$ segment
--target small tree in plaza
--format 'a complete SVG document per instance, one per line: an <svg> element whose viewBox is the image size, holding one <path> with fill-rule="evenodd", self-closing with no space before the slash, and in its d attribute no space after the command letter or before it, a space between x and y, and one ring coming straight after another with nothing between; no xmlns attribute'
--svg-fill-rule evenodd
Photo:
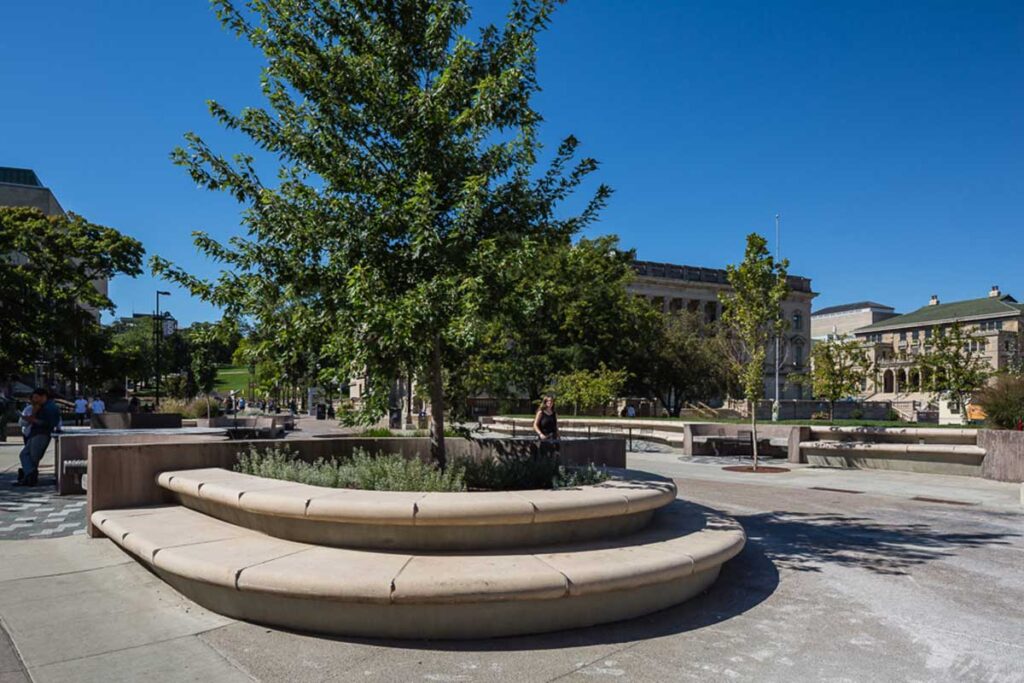
<svg viewBox="0 0 1024 683"><path fill-rule="evenodd" d="M967 420L967 399L977 390L983 387L992 373L990 366L980 351L985 339L972 333L958 322L946 327L935 327L924 349L917 357L917 367L921 374L923 389L935 393L937 398L944 394L951 397L956 401L963 420Z"/></svg>
<svg viewBox="0 0 1024 683"><path fill-rule="evenodd" d="M788 259L777 262L768 250L765 238L755 232L747 236L744 260L738 265L727 265L727 276L732 292L719 294L723 307L723 320L730 338L737 348L740 365L739 382L748 406L751 421L754 468L758 466L756 403L764 394L764 374L768 345L775 337L783 334L786 328L781 305L789 292L787 277Z"/></svg>
<svg viewBox="0 0 1024 683"><path fill-rule="evenodd" d="M602 407L602 412L609 402L620 396L628 378L628 373L624 370L612 370L602 363L596 371L578 370L559 375L551 388L557 395L559 401L573 406L573 414L577 415L580 407Z"/></svg>
<svg viewBox="0 0 1024 683"><path fill-rule="evenodd" d="M849 338L816 342L812 348L810 378L810 383L814 397L829 401L829 419L834 421L834 407L836 401L852 396L860 392L863 384L872 374L872 365L868 351L860 341Z"/></svg>
<svg viewBox="0 0 1024 683"><path fill-rule="evenodd" d="M518 305L506 292L529 269L531 246L566 242L594 218L610 192L602 185L576 216L555 217L555 208L598 166L593 159L575 160L578 142L570 136L558 148L548 171L537 175L539 114L534 110L536 38L549 22L557 0L514 0L504 27L485 26L474 41L460 34L471 18L466 0L385 0L381 1L255 0L240 8L229 0L214 0L221 23L264 53L263 92L270 106L233 113L214 101L209 104L212 116L229 129L238 130L277 162L277 184L266 183L253 156L221 157L194 133L173 156L200 186L229 193L246 207L242 218L249 235L222 245L203 233L196 236L198 249L226 266L216 283L197 278L161 259L153 259L153 269L274 337L276 349L291 348L322 378L363 374L368 378L361 417L367 422L386 413L391 382L412 368L431 395L431 455L444 465L445 376L460 374L490 319L504 307Z"/></svg>

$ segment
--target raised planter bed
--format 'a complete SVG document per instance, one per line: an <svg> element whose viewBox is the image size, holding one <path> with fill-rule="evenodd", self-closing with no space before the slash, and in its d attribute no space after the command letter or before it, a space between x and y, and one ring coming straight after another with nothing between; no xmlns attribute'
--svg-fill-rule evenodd
<svg viewBox="0 0 1024 683"><path fill-rule="evenodd" d="M382 492L322 488L231 472L246 443L170 444L90 447L90 535L108 537L183 594L215 612L263 624L331 635L415 638L476 638L547 632L631 618L676 605L707 589L717 578L722 564L741 551L746 539L736 521L676 501L674 483L661 479L628 479L570 489L462 493ZM292 442L304 459L336 455L339 441L313 439Z"/></svg>
<svg viewBox="0 0 1024 683"><path fill-rule="evenodd" d="M615 481L573 489L494 492L439 493L383 492L328 488L262 478L216 468L165 472L158 477L159 486L175 493L180 504L208 515L282 538L320 545L373 549L448 550L482 549L558 543L622 536L647 526L655 510L675 500L676 488L671 481Z"/></svg>

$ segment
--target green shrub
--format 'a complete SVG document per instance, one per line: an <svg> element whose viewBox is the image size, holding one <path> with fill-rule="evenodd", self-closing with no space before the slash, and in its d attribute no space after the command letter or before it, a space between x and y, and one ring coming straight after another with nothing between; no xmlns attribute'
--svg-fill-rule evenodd
<svg viewBox="0 0 1024 683"><path fill-rule="evenodd" d="M582 468L568 468L560 465L555 454L542 454L536 457L529 454L502 454L494 459L460 459L455 462L464 469L467 488L474 490L518 490L541 489L590 485L606 481L609 477L607 472L590 464Z"/></svg>
<svg viewBox="0 0 1024 683"><path fill-rule="evenodd" d="M606 481L611 477L605 468L600 468L589 462L586 466L580 467L560 467L559 474L554 483L555 488L569 488L582 486L595 485Z"/></svg>
<svg viewBox="0 0 1024 683"><path fill-rule="evenodd" d="M264 477L320 486L382 491L462 491L466 488L463 470L453 465L442 471L435 466L415 458L407 459L400 455L379 454L373 457L361 449L357 449L350 460L320 459L310 463L298 459L296 453L286 446L276 446L259 450L253 447L241 456L235 470L244 473Z"/></svg>
<svg viewBox="0 0 1024 683"><path fill-rule="evenodd" d="M394 437L395 435L389 428L368 428L361 433L360 436L370 438L383 438Z"/></svg>
<svg viewBox="0 0 1024 683"><path fill-rule="evenodd" d="M159 413L177 413L181 414L183 418L207 418L207 405L209 405L209 417L215 417L220 415L221 411L217 402L211 399L199 398L191 400L187 400L171 398L166 398L161 400L159 408Z"/></svg>
<svg viewBox="0 0 1024 683"><path fill-rule="evenodd" d="M400 455L379 454L374 457L357 448L351 459L319 459L311 463L300 460L295 452L286 445L257 449L253 447L241 456L235 470L246 474L319 486L382 491L428 491L505 490L542 489L593 485L610 479L606 470L591 465L583 467L562 467L554 457L508 456L497 459L477 461L466 459L453 460L444 471L417 458L408 459Z"/></svg>
<svg viewBox="0 0 1024 683"><path fill-rule="evenodd" d="M985 412L987 422L990 426L1001 429L1015 429L1018 420L1024 419L1024 376L1014 375L1001 375L978 393L976 401Z"/></svg>

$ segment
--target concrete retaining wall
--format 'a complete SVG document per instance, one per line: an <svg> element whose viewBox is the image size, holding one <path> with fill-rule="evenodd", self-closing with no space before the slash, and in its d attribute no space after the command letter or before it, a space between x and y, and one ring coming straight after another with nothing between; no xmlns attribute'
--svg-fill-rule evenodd
<svg viewBox="0 0 1024 683"><path fill-rule="evenodd" d="M988 429L978 431L978 445L986 450L986 454L982 467L982 476L989 479L1010 482L1024 482L1024 432ZM1024 500L1024 489L1022 489L1022 500Z"/></svg>
<svg viewBox="0 0 1024 683"><path fill-rule="evenodd" d="M222 440L225 438L222 432L206 434L172 433L148 433L141 431L134 433L113 433L98 429L96 432L63 434L55 440L54 453L58 495L83 494L80 475L65 476L63 462L70 460L87 460L89 447L95 445L196 443Z"/></svg>
<svg viewBox="0 0 1024 683"><path fill-rule="evenodd" d="M981 476L984 455L968 451L971 447L962 447L965 451L940 452L933 450L921 450L929 447L897 444L879 444L880 448L864 449L842 449L826 445L816 446L812 443L803 445L802 452L806 462L811 465L823 467L890 470L916 473L967 476Z"/></svg>
<svg viewBox="0 0 1024 683"><path fill-rule="evenodd" d="M95 429L149 429L182 428L182 415L172 413L128 413L109 412L91 416L91 426Z"/></svg>
<svg viewBox="0 0 1024 683"><path fill-rule="evenodd" d="M269 440L247 441L226 441L155 443L88 446L88 518L94 511L174 502L173 494L157 485L157 477L162 471L216 467L231 469L237 463L239 455L253 446L262 447L286 445L307 461L325 458L350 456L357 447L372 452L399 453L406 457L429 458L429 438L361 438L339 437L328 438L289 439L285 442ZM596 439L585 441L564 441L561 446L561 459L568 464L594 463L611 467L625 467L625 442L621 439ZM480 457L489 452L535 452L537 441L488 440L480 441L453 438L446 440L449 457L467 456ZM100 535L89 523L90 536Z"/></svg>

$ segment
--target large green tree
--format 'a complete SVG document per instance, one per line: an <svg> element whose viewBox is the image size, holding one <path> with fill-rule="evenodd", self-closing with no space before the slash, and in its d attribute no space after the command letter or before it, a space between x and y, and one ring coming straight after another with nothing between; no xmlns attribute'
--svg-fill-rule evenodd
<svg viewBox="0 0 1024 683"><path fill-rule="evenodd" d="M519 304L493 319L479 354L474 356L473 370L478 374L476 388L509 397L525 393L535 402L557 376L582 371L597 371L602 365L637 376L646 356L649 339L659 331L660 316L647 301L629 294L626 287L635 275L633 267L634 252L620 250L616 236L607 236L594 239L580 239L574 244L551 244L537 250L517 276L510 297Z"/></svg>
<svg viewBox="0 0 1024 683"><path fill-rule="evenodd" d="M644 339L647 362L643 364L639 384L644 393L657 397L671 417L678 417L686 402L710 399L725 392L728 380L726 360L721 337L717 332L716 326L705 323L700 314L691 312L662 314L661 328Z"/></svg>
<svg viewBox="0 0 1024 683"><path fill-rule="evenodd" d="M199 250L227 266L216 283L201 280L157 258L153 268L235 315L273 332L280 344L310 351L320 376L365 372L369 379L363 417L376 417L386 411L390 383L412 367L429 388L432 414L431 449L436 461L444 465L445 374L459 371L494 309L511 303L503 291L529 243L567 239L594 218L609 192L602 186L577 216L556 216L555 208L597 165L592 159L574 160L578 142L570 137L559 147L547 172L536 174L539 115L530 102L536 90L536 37L548 24L557 0L513 0L505 26L484 26L474 40L462 34L471 17L467 0L252 0L243 7L229 0L213 1L221 22L264 54L262 88L269 105L233 112L213 101L208 107L218 122L249 137L277 165L277 182L268 182L253 156L242 154L229 159L213 151L198 135L189 134L187 147L172 154L200 186L229 193L246 207L242 218L248 234L224 245L201 233L195 238Z"/></svg>
<svg viewBox="0 0 1024 683"><path fill-rule="evenodd" d="M0 207L0 364L0 376L5 377L28 370L34 361L45 360L71 378L76 368L94 363L97 350L102 347L97 311L113 310L113 303L93 284L96 279L108 279L120 274L135 276L141 272L141 261L144 251L141 243L111 228L94 224L75 214L47 216L37 209L20 207Z"/></svg>
<svg viewBox="0 0 1024 683"><path fill-rule="evenodd" d="M154 371L153 326L150 318L131 318L118 321L111 325L111 338L110 353L118 370L121 379L129 379L138 386L142 382L148 383L152 379Z"/></svg>
<svg viewBox="0 0 1024 683"><path fill-rule="evenodd" d="M768 250L765 238L757 233L750 233L747 238L744 258L740 265L727 265L727 275L731 291L719 295L723 306L723 321L739 352L740 363L739 382L748 405L751 422L754 469L758 467L757 401L763 397L765 365L769 342L785 333L786 325L782 310L782 303L789 293L787 278L788 260L776 261Z"/></svg>

